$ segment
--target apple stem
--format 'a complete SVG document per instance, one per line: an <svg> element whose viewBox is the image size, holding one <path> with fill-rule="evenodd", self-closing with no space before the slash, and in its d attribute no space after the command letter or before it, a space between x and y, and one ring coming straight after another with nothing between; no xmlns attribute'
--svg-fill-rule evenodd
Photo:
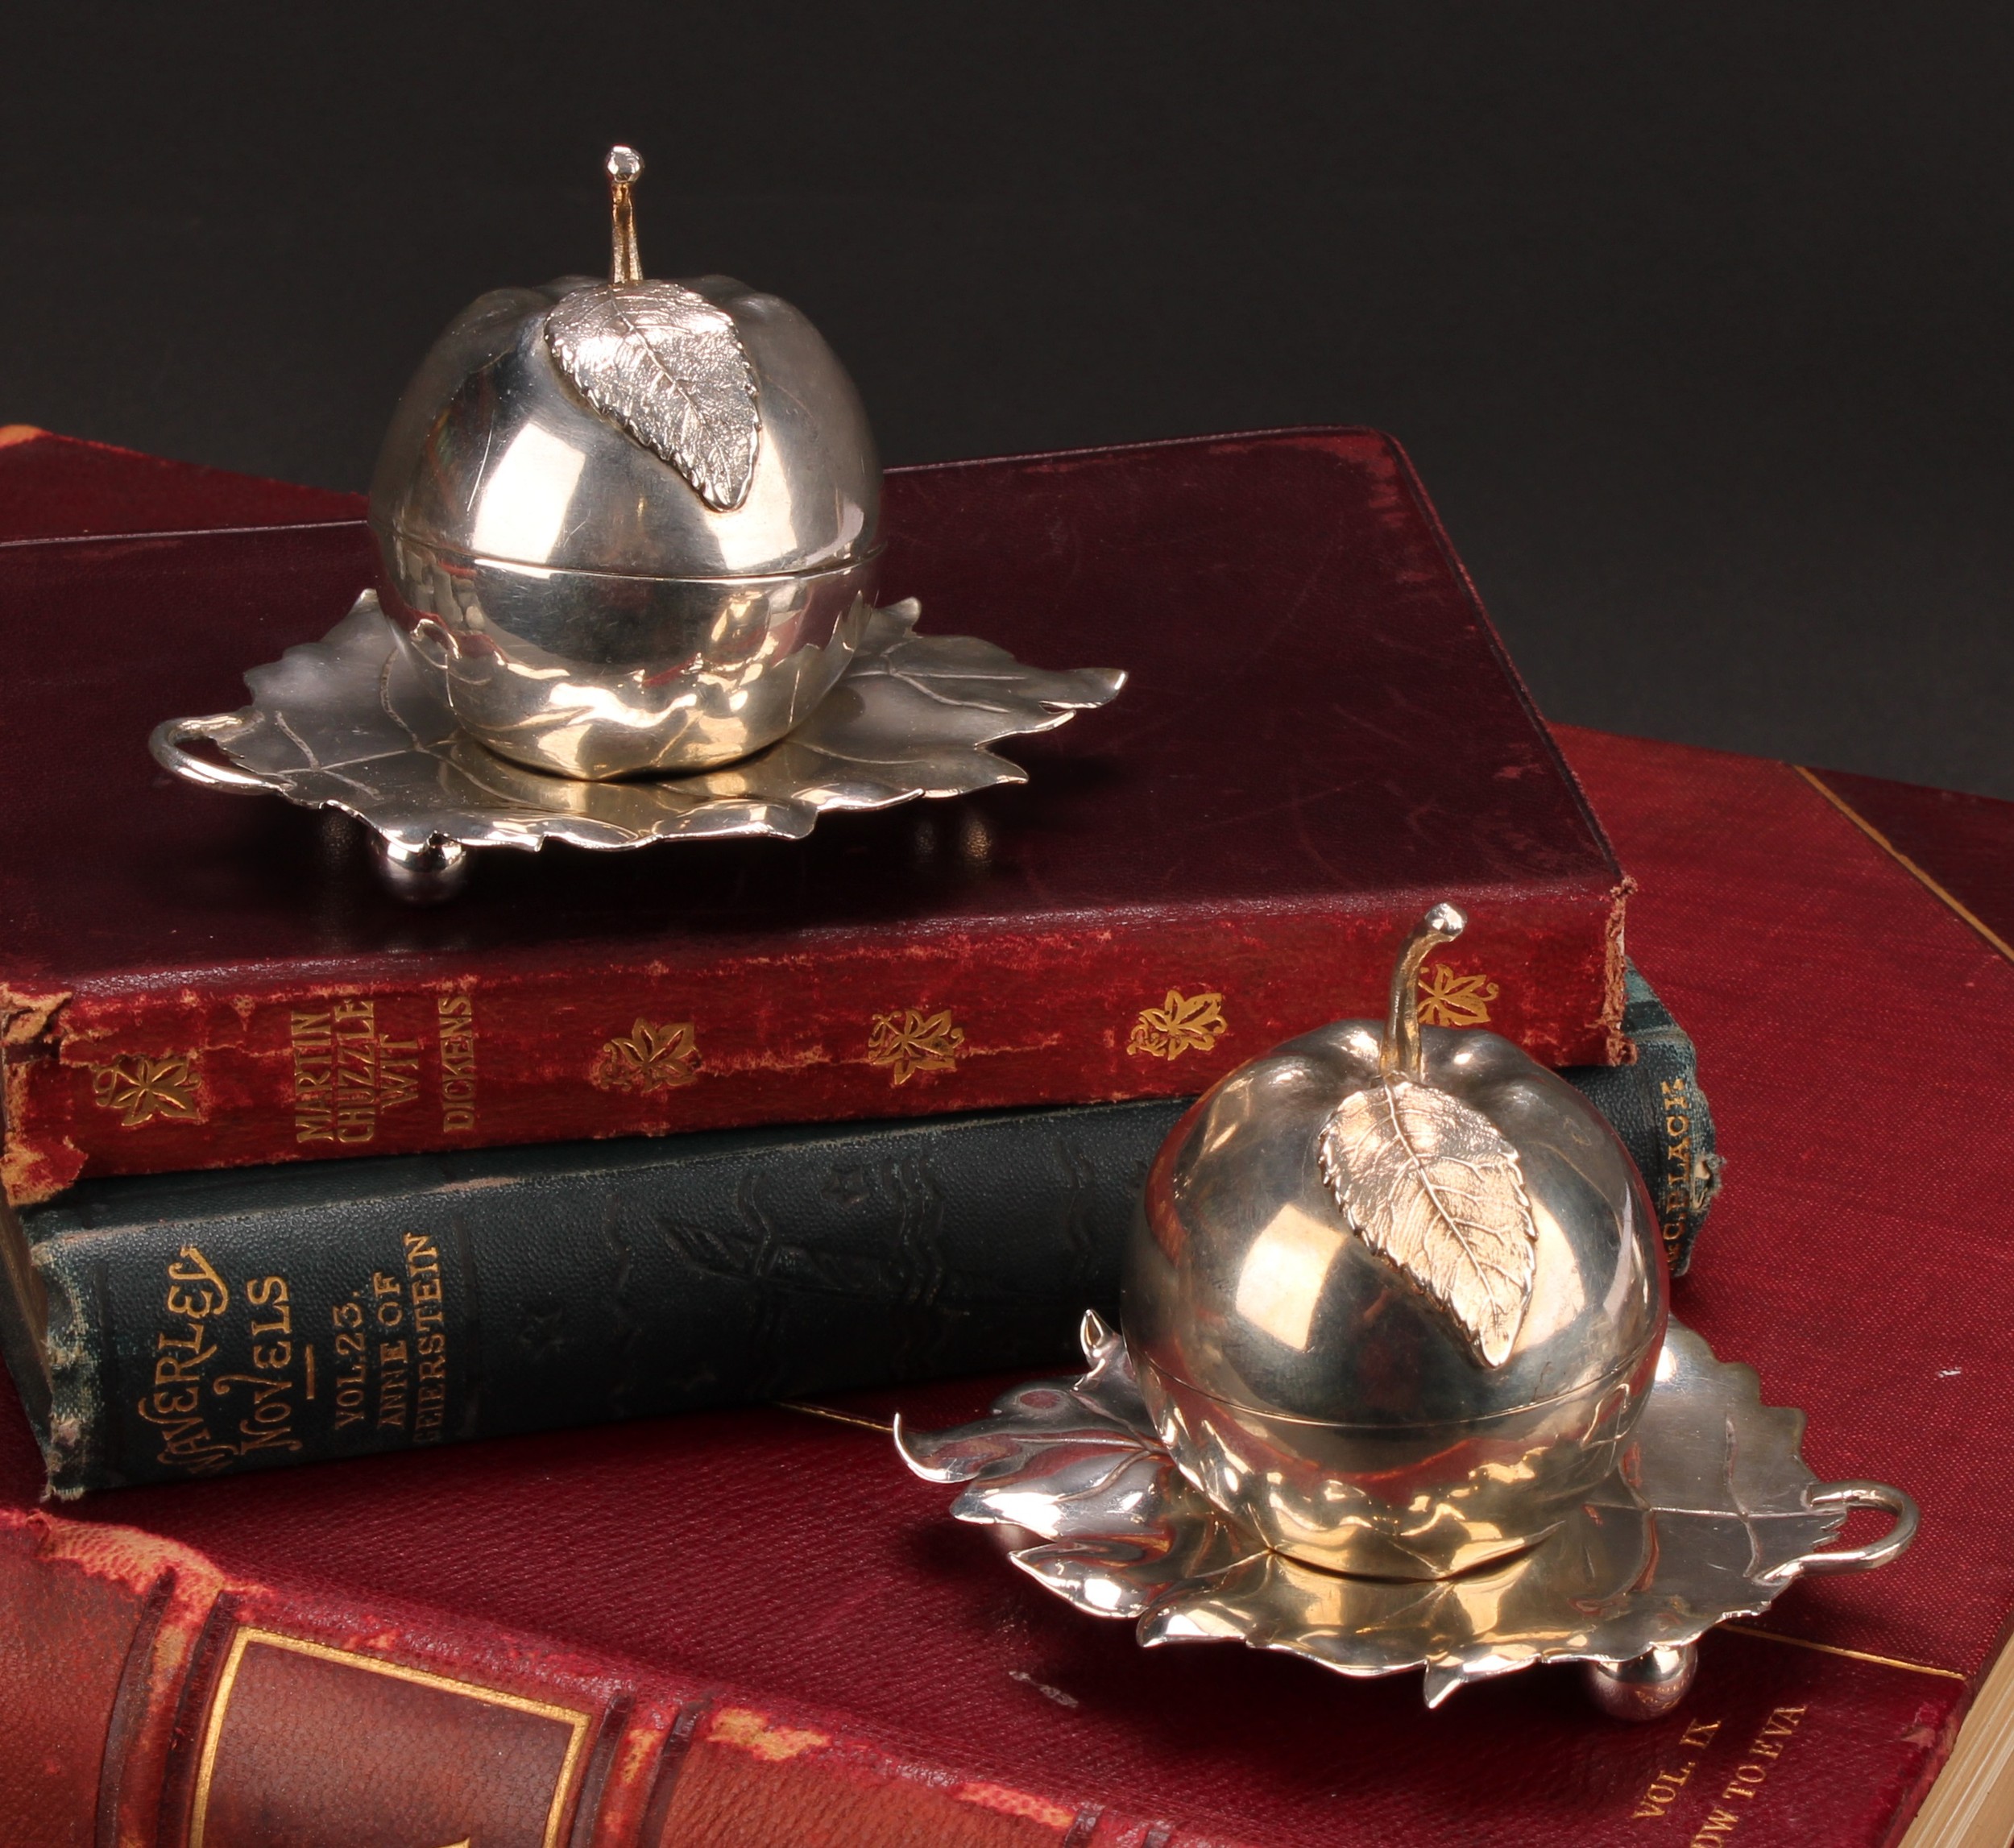
<svg viewBox="0 0 2014 1848"><path fill-rule="evenodd" d="M611 149L605 164L611 187L611 284L615 286L640 283L644 279L636 234L632 187L643 171L643 160L633 148L620 143Z"/></svg>
<svg viewBox="0 0 2014 1848"><path fill-rule="evenodd" d="M1432 908L1407 936L1393 972L1386 1021L1380 1047L1380 1070L1385 1075L1423 1083L1417 992L1419 971L1428 955L1438 946L1457 939L1466 926L1465 915L1454 905L1444 902Z"/></svg>

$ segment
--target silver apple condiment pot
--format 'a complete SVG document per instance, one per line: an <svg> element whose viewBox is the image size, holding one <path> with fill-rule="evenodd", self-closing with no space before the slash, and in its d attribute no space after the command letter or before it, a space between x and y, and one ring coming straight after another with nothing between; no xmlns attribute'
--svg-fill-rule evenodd
<svg viewBox="0 0 2014 1848"><path fill-rule="evenodd" d="M1426 955L1464 929L1461 913L1444 903L1429 911L1398 959L1386 1022L1341 1021L1290 1042L1233 1072L1196 1102L1153 1165L1126 1267L1124 1331L1149 1412L1180 1470L1219 1508L1295 1559L1342 1573L1419 1580L1457 1573L1532 1547L1614 1469L1644 1403L1666 1324L1668 1287L1651 1204L1627 1152L1604 1120L1573 1088L1506 1039L1486 1031L1420 1028L1416 979Z"/></svg>
<svg viewBox="0 0 2014 1848"><path fill-rule="evenodd" d="M621 146L609 155L614 229L611 277L495 291L475 301L437 342L399 404L374 477L370 512L389 578L385 606L442 682L457 721L492 751L536 769L585 780L705 769L761 749L806 717L847 667L875 592L881 474L867 418L847 373L806 318L789 304L724 277L646 281L639 259L631 192L643 163Z"/></svg>

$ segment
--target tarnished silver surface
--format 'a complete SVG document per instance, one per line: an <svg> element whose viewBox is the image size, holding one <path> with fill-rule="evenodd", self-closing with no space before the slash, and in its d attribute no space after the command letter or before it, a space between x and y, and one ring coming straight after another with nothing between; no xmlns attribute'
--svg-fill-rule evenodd
<svg viewBox="0 0 2014 1848"><path fill-rule="evenodd" d="M483 296L445 330L408 387L391 424L371 488L371 513L392 587L387 612L417 634L427 664L465 727L495 750L529 766L584 780L712 767L758 750L794 727L844 671L876 588L881 474L866 415L844 370L808 321L789 304L722 276L656 284L640 276L628 190L642 163L621 148L611 156L614 225L611 280L576 278Z"/></svg>
<svg viewBox="0 0 2014 1848"><path fill-rule="evenodd" d="M985 748L1001 738L1051 729L1113 698L1125 677L1114 670L1049 671L1023 666L999 647L973 638L914 635L918 609L914 600L866 614L848 672L791 735L731 768L692 776L626 782L587 782L539 773L496 756L466 735L404 632L388 622L368 591L328 636L247 673L254 702L236 713L166 722L152 735L153 755L176 774L207 786L278 793L305 806L339 808L369 825L387 845L388 864L421 880L429 868L453 876L470 847L537 848L550 839L595 848L628 848L661 839L760 835L802 838L827 810L874 809L1025 781L1025 772ZM186 748L198 740L214 743L230 761L224 765Z"/></svg>
<svg viewBox="0 0 2014 1848"><path fill-rule="evenodd" d="M1607 1709L1644 1718L1672 1705L1690 1678L1689 1647L1714 1623L1765 1610L1803 1572L1870 1569L1897 1556L1913 1538L1918 1515L1908 1496L1881 1484L1820 1485L1799 1455L1804 1414L1761 1404L1754 1370L1717 1360L1701 1338L1675 1322L1666 1329L1640 1419L1615 1468L1573 1506L1549 1535L1515 1557L1454 1577L1413 1582L1342 1576L1287 1557L1216 1507L1187 1479L1156 1433L1124 1340L1088 1315L1083 1336L1090 1370L1080 1378L1029 1384L1001 1396L986 1419L930 1435L897 1427L896 1441L908 1466L930 1481L963 1485L951 1511L959 1519L998 1527L1013 1563L1084 1611L1132 1621L1143 1644L1230 1639L1302 1655L1345 1675L1362 1678L1422 1668L1430 1707L1462 1685L1549 1660L1631 1665ZM1851 1506L1885 1509L1896 1523L1880 1541L1848 1553L1824 1553Z"/></svg>
<svg viewBox="0 0 2014 1848"><path fill-rule="evenodd" d="M1441 1577L1519 1552L1555 1527L1611 1472L1639 1412L1666 1314L1667 1285L1655 1216L1634 1165L1606 1122L1571 1086L1495 1034L1419 1026L1416 981L1426 951L1460 933L1461 914L1445 905L1432 910L1397 958L1389 1019L1340 1022L1281 1046L1220 1080L1172 1132L1151 1170L1127 1259L1123 1318L1147 1406L1166 1446L1204 1494L1280 1551L1328 1569L1404 1580Z"/></svg>

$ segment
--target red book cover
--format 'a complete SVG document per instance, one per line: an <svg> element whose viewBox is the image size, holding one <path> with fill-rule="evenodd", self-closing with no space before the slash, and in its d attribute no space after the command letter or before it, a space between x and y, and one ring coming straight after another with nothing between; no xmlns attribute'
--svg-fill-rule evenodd
<svg viewBox="0 0 2014 1848"><path fill-rule="evenodd" d="M885 598L920 597L925 630L979 633L1042 665L1121 665L1133 678L1114 706L1012 748L1032 781L961 801L827 818L809 839L485 854L466 896L435 913L408 910L375 889L355 824L268 800L192 789L154 769L144 743L156 722L241 706L242 671L331 628L376 570L367 528L323 520L201 532L198 506L222 516L213 482L150 489L180 529L0 545L17 719L0 737L0 1009L5 1009L6 1186L17 1204L48 1197L81 1176L793 1121L1190 1093L1276 1040L1341 1013L1378 1012L1393 940L1432 897L1462 902L1474 920L1430 1017L1492 1025L1555 1065L1618 1056L1622 879L1398 449L1374 433L1294 431L894 471L887 483ZM39 438L0 453L85 471L114 465ZM251 483L245 502L269 515L277 487Z"/></svg>
<svg viewBox="0 0 2014 1848"><path fill-rule="evenodd" d="M27 425L0 425L0 547L82 539L126 538L232 529L353 523L363 516L359 497L158 458L110 445L68 437Z"/></svg>
<svg viewBox="0 0 2014 1848"><path fill-rule="evenodd" d="M1678 1290L1676 1311L1724 1356L1757 1367L1765 1402L1809 1411L1805 1454L1821 1477L1892 1480L1923 1506L1917 1545L1879 1573L1799 1582L1757 1622L1708 1638L1697 1687L1673 1716L1644 1727L1603 1720L1564 1669L1512 1675L1425 1711L1417 1676L1360 1684L1229 1643L1139 1650L1126 1626L1080 1616L1005 1564L988 1535L947 1519L948 1492L909 1477L879 1425L897 1404L919 1427L974 1414L992 1389L965 1382L851 1403L824 1417L774 1408L566 1433L97 1496L53 1526L30 1521L41 1469L23 1421L0 1415L0 1587L10 1645L0 1653L0 1840L187 1845L205 1751L211 1767L205 1848L274 1839L307 1848L475 1841L615 1845L988 1843L1279 1848L1672 1842L1722 1848L1884 1848L1907 1826L2014 1614L2014 1566L2000 1519L2014 1282L2003 1222L2014 1178L1999 1032L2014 1024L2014 964L1788 765L1569 731L1569 755L1639 879L1632 953L1695 1033L1730 1162L1709 1253Z"/></svg>
<svg viewBox="0 0 2014 1848"><path fill-rule="evenodd" d="M1820 772L1801 767L1799 773L1881 849L1972 926L1987 943L2014 960L2014 805L1991 798L1828 770Z"/></svg>

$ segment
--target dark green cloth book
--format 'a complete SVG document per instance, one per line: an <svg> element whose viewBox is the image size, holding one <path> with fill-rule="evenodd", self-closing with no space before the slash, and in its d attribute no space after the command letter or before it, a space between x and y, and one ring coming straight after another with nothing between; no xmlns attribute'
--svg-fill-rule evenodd
<svg viewBox="0 0 2014 1848"><path fill-rule="evenodd" d="M926 1378L1068 1363L1085 1307L1116 1319L1120 1254L1148 1163L1190 1100L1187 1099L756 1129L89 1181L9 1225L5 1347L59 1494ZM1640 1050L1635 1064L1566 1072L1613 1122L1650 1182L1676 1271L1685 1267L1717 1166L1689 1042L1632 971L1627 1024Z"/></svg>

